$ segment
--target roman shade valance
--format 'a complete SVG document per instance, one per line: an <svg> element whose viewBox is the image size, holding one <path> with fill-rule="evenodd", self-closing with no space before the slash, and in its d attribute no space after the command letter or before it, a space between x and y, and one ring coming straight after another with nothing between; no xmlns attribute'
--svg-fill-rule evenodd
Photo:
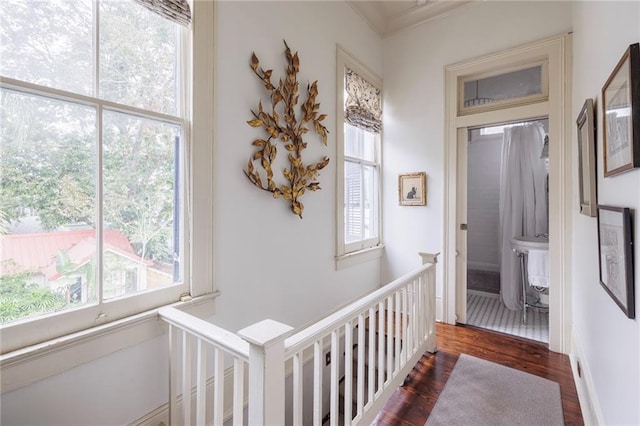
<svg viewBox="0 0 640 426"><path fill-rule="evenodd" d="M148 9L169 20L185 26L189 26L191 22L191 13L189 5L186 0L133 0L135 1Z"/></svg>
<svg viewBox="0 0 640 426"><path fill-rule="evenodd" d="M345 121L350 124L364 130L378 134L382 132L382 107L381 90L374 86L351 69L346 68L345 77L345 86L347 94L347 98L345 104Z"/></svg>

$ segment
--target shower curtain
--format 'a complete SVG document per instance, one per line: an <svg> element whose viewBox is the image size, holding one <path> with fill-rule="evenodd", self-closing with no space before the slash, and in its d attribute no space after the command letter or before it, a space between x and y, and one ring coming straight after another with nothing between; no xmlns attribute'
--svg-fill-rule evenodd
<svg viewBox="0 0 640 426"><path fill-rule="evenodd" d="M544 129L540 123L524 124L504 129L500 186L500 199L499 214L500 218L499 239L501 294L503 302L508 309L517 310L522 309L521 286L521 269L519 259L512 251L511 242L512 237L526 235L533 236L548 232L546 197L546 165L544 160L540 158L544 142Z"/></svg>

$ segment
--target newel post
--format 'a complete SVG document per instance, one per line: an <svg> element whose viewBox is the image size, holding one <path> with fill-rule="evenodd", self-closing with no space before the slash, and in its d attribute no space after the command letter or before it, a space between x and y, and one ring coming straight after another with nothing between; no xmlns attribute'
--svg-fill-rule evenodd
<svg viewBox="0 0 640 426"><path fill-rule="evenodd" d="M427 300L423 300L423 308L427 311L422 314L425 316L426 336L427 341L426 344L427 351L433 353L437 352L436 343L436 273L435 269L440 252L434 254L421 252L418 254L421 256L423 265L428 264L432 265L426 272L425 279L423 280L424 290L424 294Z"/></svg>
<svg viewBox="0 0 640 426"><path fill-rule="evenodd" d="M421 256L423 265L428 263L435 264L437 263L437 258L440 254L440 252L433 254L431 253L419 252L420 257Z"/></svg>
<svg viewBox="0 0 640 426"><path fill-rule="evenodd" d="M247 327L239 331L238 335L250 344L249 359L249 381L248 396L249 400L248 413L248 425L282 425L285 421L285 376L284 340L293 328L285 324L272 320L267 319Z"/></svg>

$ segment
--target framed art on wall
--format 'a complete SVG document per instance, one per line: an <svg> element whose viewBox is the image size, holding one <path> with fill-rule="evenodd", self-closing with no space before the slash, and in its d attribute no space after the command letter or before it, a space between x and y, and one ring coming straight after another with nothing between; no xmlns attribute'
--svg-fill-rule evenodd
<svg viewBox="0 0 640 426"><path fill-rule="evenodd" d="M418 172L420 173L399 174L399 204L406 206L422 206L426 205L426 172Z"/></svg>
<svg viewBox="0 0 640 426"><path fill-rule="evenodd" d="M631 219L630 209L600 205L598 205L598 237L599 251L600 283L607 292L629 318L635 318L634 291L633 244L632 240Z"/></svg>
<svg viewBox="0 0 640 426"><path fill-rule="evenodd" d="M631 44L616 66L602 89L604 177L608 177L640 166L640 43Z"/></svg>
<svg viewBox="0 0 640 426"><path fill-rule="evenodd" d="M589 98L585 102L576 120L577 126L578 151L579 155L578 162L578 175L579 191L580 213L592 217L596 217L596 167L595 144L595 132L594 117L593 100Z"/></svg>

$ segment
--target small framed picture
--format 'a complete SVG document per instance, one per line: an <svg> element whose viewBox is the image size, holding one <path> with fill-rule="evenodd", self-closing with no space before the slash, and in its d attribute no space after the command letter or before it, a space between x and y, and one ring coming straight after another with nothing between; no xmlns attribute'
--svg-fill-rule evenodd
<svg viewBox="0 0 640 426"><path fill-rule="evenodd" d="M587 99L584 104L580 113L576 121L577 124L578 148L579 157L578 162L578 177L579 187L580 213L592 217L596 217L596 167L595 144L595 131L593 101L592 99Z"/></svg>
<svg viewBox="0 0 640 426"><path fill-rule="evenodd" d="M427 196L426 189L426 172L418 172L420 173L399 174L399 204L406 206L425 206L427 201L426 196Z"/></svg>
<svg viewBox="0 0 640 426"><path fill-rule="evenodd" d="M631 44L614 69L602 90L604 176L609 177L632 169L640 166L640 43Z"/></svg>
<svg viewBox="0 0 640 426"><path fill-rule="evenodd" d="M629 318L635 318L634 291L633 251L630 209L598 205L598 234L599 252L600 282L604 289L613 299L627 316Z"/></svg>

